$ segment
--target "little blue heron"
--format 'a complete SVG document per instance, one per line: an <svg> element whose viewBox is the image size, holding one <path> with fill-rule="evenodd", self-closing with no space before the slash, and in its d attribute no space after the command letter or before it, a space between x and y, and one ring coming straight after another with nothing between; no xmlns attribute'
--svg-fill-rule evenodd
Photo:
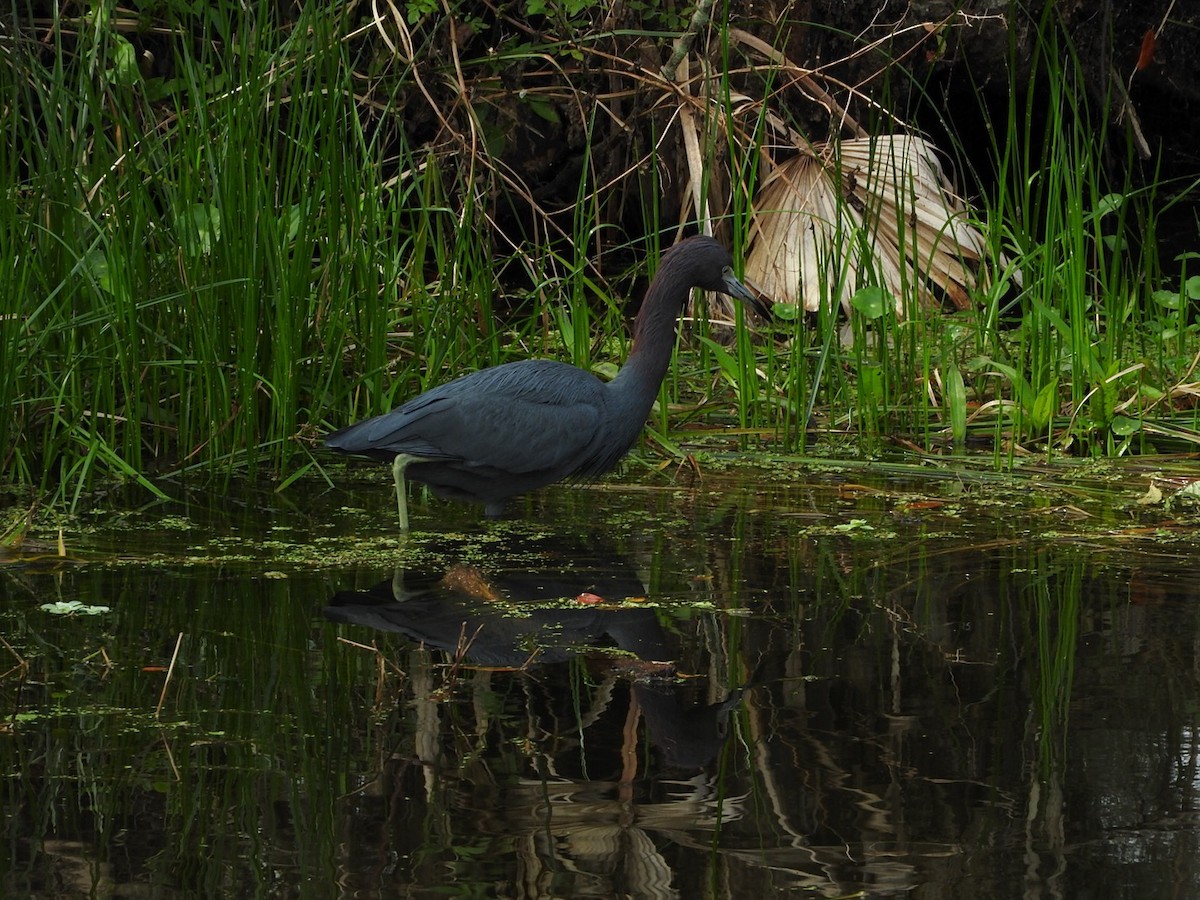
<svg viewBox="0 0 1200 900"><path fill-rule="evenodd" d="M712 237L696 236L679 242L664 254L635 321L632 350L624 366L610 383L569 364L548 360L523 360L476 371L431 389L395 409L330 434L324 444L334 450L392 462L402 532L408 529L405 476L426 484L436 496L483 504L487 516L501 516L506 499L564 479L586 480L610 471L637 440L668 368L675 339L676 322L692 288L721 292L761 308L749 290L733 275L731 254Z"/></svg>

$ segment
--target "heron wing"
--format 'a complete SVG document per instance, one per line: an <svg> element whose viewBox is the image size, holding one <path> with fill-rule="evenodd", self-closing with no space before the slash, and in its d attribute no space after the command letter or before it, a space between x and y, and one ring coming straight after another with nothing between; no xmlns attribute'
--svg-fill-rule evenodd
<svg viewBox="0 0 1200 900"><path fill-rule="evenodd" d="M481 370L434 388L386 414L351 427L359 431L339 448L354 452L384 451L454 461L516 473L556 470L565 478L580 467L603 432L604 385L592 374L563 363L544 360L529 360Z"/></svg>

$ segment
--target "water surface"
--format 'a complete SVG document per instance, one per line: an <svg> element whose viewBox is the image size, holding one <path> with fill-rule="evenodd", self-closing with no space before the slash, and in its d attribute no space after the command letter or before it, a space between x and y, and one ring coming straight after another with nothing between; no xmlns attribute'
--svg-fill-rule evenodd
<svg viewBox="0 0 1200 900"><path fill-rule="evenodd" d="M49 528L0 561L2 896L155 896L841 897L1183 897L1200 893L1200 656L1200 588L1195 507L1138 501L1155 480L1169 497L1184 481L1151 477L1149 470L1024 471L1013 477L861 468L811 473L763 470L674 483L662 476L538 493L505 522L487 523L469 509L413 498L415 533L399 539L385 472L369 470L330 489L314 482L279 494L245 488L64 520L64 558Z"/></svg>

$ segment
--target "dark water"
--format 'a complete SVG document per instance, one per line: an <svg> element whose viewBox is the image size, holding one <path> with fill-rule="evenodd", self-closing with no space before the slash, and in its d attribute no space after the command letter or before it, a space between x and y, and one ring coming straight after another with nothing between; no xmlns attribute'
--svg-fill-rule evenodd
<svg viewBox="0 0 1200 900"><path fill-rule="evenodd" d="M1200 897L1200 555L1195 507L1137 503L1150 478L1131 471L1111 484L1092 478L887 477L864 472L712 478L684 487L647 477L632 485L542 492L511 521L489 525L461 507L415 502L417 534L398 542L385 475L338 489L296 485L282 496L248 491L183 496L177 502L64 522L65 559L48 531L0 561L0 807L3 811L0 892L4 897L371 897L455 895L509 897ZM41 605L72 601L109 611L58 616Z"/></svg>

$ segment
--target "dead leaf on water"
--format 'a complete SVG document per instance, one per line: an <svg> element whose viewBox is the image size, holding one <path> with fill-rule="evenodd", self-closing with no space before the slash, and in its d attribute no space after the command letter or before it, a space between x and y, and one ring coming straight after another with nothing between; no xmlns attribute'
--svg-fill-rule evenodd
<svg viewBox="0 0 1200 900"><path fill-rule="evenodd" d="M1149 486L1147 492L1136 501L1140 505L1156 505L1161 503L1163 499L1162 491L1152 482Z"/></svg>

